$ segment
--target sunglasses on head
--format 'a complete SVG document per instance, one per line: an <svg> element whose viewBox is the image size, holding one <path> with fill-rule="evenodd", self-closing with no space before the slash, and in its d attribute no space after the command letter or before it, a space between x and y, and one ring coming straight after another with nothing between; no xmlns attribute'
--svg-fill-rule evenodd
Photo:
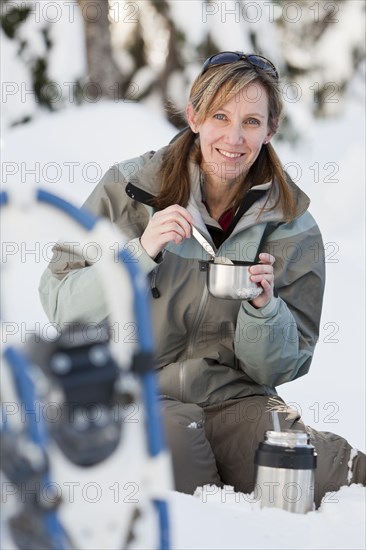
<svg viewBox="0 0 366 550"><path fill-rule="evenodd" d="M264 71L272 76L276 79L279 80L279 75L274 65L266 58L262 56L255 54L248 54L248 55L238 52L220 52L222 53L215 54L208 58L204 63L200 74L202 75L211 67L217 65L222 65L240 61L240 60L244 60L251 64L253 67L258 68Z"/></svg>

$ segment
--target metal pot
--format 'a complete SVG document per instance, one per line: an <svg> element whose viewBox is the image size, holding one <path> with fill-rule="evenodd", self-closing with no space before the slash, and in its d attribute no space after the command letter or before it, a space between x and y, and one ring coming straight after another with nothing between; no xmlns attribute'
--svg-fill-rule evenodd
<svg viewBox="0 0 366 550"><path fill-rule="evenodd" d="M227 264L217 263L212 260L207 262L201 262L201 270L207 273L207 278L206 283L210 294L218 298L245 300L252 300L261 294L263 290L261 286L251 281L250 276L249 267L255 262L246 262L234 261L231 265Z"/></svg>

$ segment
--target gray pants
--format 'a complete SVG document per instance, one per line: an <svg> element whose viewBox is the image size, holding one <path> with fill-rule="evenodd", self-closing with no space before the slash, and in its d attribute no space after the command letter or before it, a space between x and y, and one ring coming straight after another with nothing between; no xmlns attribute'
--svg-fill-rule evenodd
<svg viewBox="0 0 366 550"><path fill-rule="evenodd" d="M176 490L182 492L192 494L198 486L209 484L220 486L231 485L237 491L250 494L254 489L254 455L259 442L263 440L265 431L273 429L271 410L277 409L282 430L296 430L307 431L318 455L315 477L315 503L318 508L324 493L337 491L341 486L356 483L366 484L366 468L365 455L359 451L351 463L352 477L349 483L349 466L351 446L344 438L329 432L321 432L304 425L296 410L287 407L283 400L276 396L252 396L246 398L231 400L203 408L195 404L189 404L167 398L162 399L163 413L168 445L171 450Z"/></svg>

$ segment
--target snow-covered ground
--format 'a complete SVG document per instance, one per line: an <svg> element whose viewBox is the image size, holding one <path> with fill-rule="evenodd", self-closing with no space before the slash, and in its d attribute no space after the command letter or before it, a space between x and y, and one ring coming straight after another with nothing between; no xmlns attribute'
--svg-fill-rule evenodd
<svg viewBox="0 0 366 550"><path fill-rule="evenodd" d="M173 547L182 550L268 550L303 550L307 549L348 550L364 549L365 543L364 519L365 513L365 490L357 485L343 488L333 496L334 501L325 502L319 511L310 512L306 515L294 514L278 509L260 509L257 503L249 503L248 495L233 493L230 487L222 489L206 486L197 490L194 497L177 493L172 494L171 502Z"/></svg>
<svg viewBox="0 0 366 550"><path fill-rule="evenodd" d="M302 136L296 147L278 141L277 148L291 175L311 198L311 210L322 230L327 255L327 281L319 341L310 372L307 376L279 388L280 395L300 411L304 420L315 428L343 434L355 447L365 451L365 359L364 348L365 320L365 245L364 209L365 201L365 159L364 102L356 89L350 94L345 112L337 118L316 122L308 115L314 87L306 85L303 89L306 100L285 105ZM34 185L45 188L81 205L102 175L112 164L166 144L176 131L157 114L161 105L159 97L148 100L153 110L129 102L89 104L79 108L74 105L51 115L44 115L29 91L31 86L30 71L17 54L18 46L2 34L2 108L1 175L2 187L25 196ZM353 485L327 497L320 510L300 517L280 510L259 510L247 495L233 494L230 488L201 487L193 497L172 491L169 496L173 548L177 550L200 549L365 549L365 488ZM2 276L2 318L6 324L1 343L6 344L14 337L24 341L28 331L36 330L42 333L49 324L39 303L37 289L40 275L51 256L49 227L45 226L43 242L33 242L30 229L18 215L12 222L22 228L24 235L15 241L2 229L2 253L16 261L17 269L9 272L5 260ZM207 3L205 18L201 2L170 2L172 16L189 38L188 56L209 30L221 49L252 49L248 31L255 30L259 47L281 66L283 60L274 26L268 23L269 3L249 2L254 17L258 8L264 15L255 25L247 24L245 30L236 20L240 2ZM357 45L364 33L358 0L348 0L339 14L338 25L330 25L321 44L309 52L291 45L291 55L316 66L320 61L319 77L331 84L351 71L349 44ZM58 2L65 5L60 22L48 26L54 47L49 63L51 81L69 84L86 73L82 18L74 2ZM40 33L44 21L36 25L34 16L19 27L19 37L29 43L29 56L45 55L45 45ZM165 58L154 26L147 50L162 64ZM171 80L170 92L180 105L185 99L181 76ZM36 119L30 124L8 130L6 125L29 114ZM125 36L131 26L127 10L120 19L127 20L118 31ZM151 67L135 77L138 84L151 75ZM309 3L308 12L312 18L319 3ZM199 67L193 62L187 72L193 77ZM334 2L319 6L332 14ZM50 1L48 17L54 17L55 3ZM84 508L74 511L77 517L89 514ZM71 26L68 13L74 13ZM12 548L2 541L4 550ZM128 59L122 56L124 69Z"/></svg>
<svg viewBox="0 0 366 550"><path fill-rule="evenodd" d="M353 445L364 451L365 445L364 301L364 131L362 126L363 108L353 103L339 119L313 123L296 149L278 143L280 156L298 183L312 199L311 210L320 225L326 245L328 275L320 338L310 373L303 378L279 388L279 393L289 402L301 409L304 420L316 428L339 433L347 437ZM100 102L95 105L71 108L59 113L42 117L33 123L7 132L3 137L2 152L2 186L25 195L34 184L59 194L80 205L109 166L116 162L164 145L176 133L173 128L145 107L129 103ZM259 510L256 504L250 503L247 495L232 494L230 489L202 488L193 497L174 492L170 494L173 544L174 549L269 548L360 549L365 547L365 488L352 486L332 495L319 511L300 516L277 510ZM46 326L47 320L38 301L37 288L39 277L47 262L49 251L42 246L36 254L29 253L34 243L28 241L28 227L24 227L24 240L8 252L19 256L22 269L8 278L4 269L3 290L12 309L3 311L5 320L19 323L20 330ZM13 221L21 226L23 220L19 217ZM8 239L3 231L3 241ZM25 318L26 326L20 327Z"/></svg>

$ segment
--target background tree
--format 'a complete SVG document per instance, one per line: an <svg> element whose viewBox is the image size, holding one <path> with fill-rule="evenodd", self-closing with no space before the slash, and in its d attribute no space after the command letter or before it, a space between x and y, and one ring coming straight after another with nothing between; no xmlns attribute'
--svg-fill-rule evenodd
<svg viewBox="0 0 366 550"><path fill-rule="evenodd" d="M111 98L115 98L115 91L122 82L122 78L119 70L115 63L111 43L109 12L109 3L105 0L78 0L81 10L84 22L86 49L88 69L88 79L90 83L94 85L94 97L98 97L102 96ZM89 90L93 95L93 86L89 86Z"/></svg>
<svg viewBox="0 0 366 550"><path fill-rule="evenodd" d="M11 43L16 44L16 64L21 65L27 86L34 90L33 101L29 93L23 103L12 109L10 100L5 106L12 111L6 122L12 125L28 121L41 109L57 110L71 103L97 100L102 97L113 100L140 101L160 111L178 128L185 124L182 113L190 85L203 60L209 55L224 49L240 49L244 51L256 51L271 58L279 68L283 82L284 97L287 101L287 119L284 126L284 135L290 140L296 136L296 117L327 116L340 112L345 91L356 74L363 75L365 55L365 3L357 0L318 0L314 2L295 2L288 0L274 0L266 2L244 0L233 2L177 0L144 1L104 0L74 0L73 18L63 21L65 32L55 32L63 22L45 17L44 6L49 4L38 0L21 2L2 0L1 41L13 51ZM75 69L66 88L64 74L55 78L54 50L67 47L70 37L84 39L86 67ZM65 9L69 3L60 3L60 11ZM33 17L37 9L39 18Z"/></svg>

